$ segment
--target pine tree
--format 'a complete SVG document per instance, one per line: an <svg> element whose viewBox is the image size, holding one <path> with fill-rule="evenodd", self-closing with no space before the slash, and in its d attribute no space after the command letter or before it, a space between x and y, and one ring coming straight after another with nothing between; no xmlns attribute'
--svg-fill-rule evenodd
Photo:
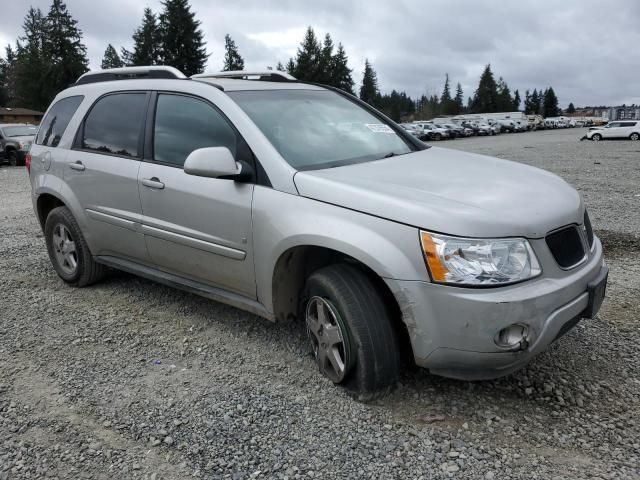
<svg viewBox="0 0 640 480"><path fill-rule="evenodd" d="M513 100L511 96L510 90L508 86L502 77L500 77L497 83L496 111L503 112L511 111L513 104Z"/></svg>
<svg viewBox="0 0 640 480"><path fill-rule="evenodd" d="M82 32L77 26L77 21L70 15L63 0L53 0L51 7L45 21L46 31L44 46L45 57L48 63L45 76L45 81L42 85L43 94L46 101L41 103L40 108L44 110L57 93L74 83L84 73L88 70L88 62L85 46L82 42Z"/></svg>
<svg viewBox="0 0 640 480"><path fill-rule="evenodd" d="M173 66L188 76L203 72L208 55L206 49L203 32L200 28L201 22L196 19L187 0L163 0L163 10L159 17L159 26L161 38L161 52L160 59L163 64Z"/></svg>
<svg viewBox="0 0 640 480"><path fill-rule="evenodd" d="M45 52L47 37L47 29L46 20L40 9L35 9L31 7L28 11L23 24L24 35L18 41L16 47L16 55L12 71L14 86L14 100L17 105L29 108L39 109L48 101L47 92L43 87L46 83L45 73L48 69L50 61Z"/></svg>
<svg viewBox="0 0 640 480"><path fill-rule="evenodd" d="M352 78L352 71L348 66L348 58L344 49L343 45L339 42L337 51L332 60L332 80L331 85L351 94L354 94L354 82Z"/></svg>
<svg viewBox="0 0 640 480"><path fill-rule="evenodd" d="M3 101L0 102L0 106L15 106L15 78L16 54L9 44L5 49L5 56L0 67L0 89L2 92L0 93L3 97Z"/></svg>
<svg viewBox="0 0 640 480"><path fill-rule="evenodd" d="M333 51L334 45L329 33L326 33L322 47L318 63L318 82L327 85L333 85L334 64L333 63Z"/></svg>
<svg viewBox="0 0 640 480"><path fill-rule="evenodd" d="M284 66L283 65L279 60L276 66L276 70L281 72L285 72L286 71Z"/></svg>
<svg viewBox="0 0 640 480"><path fill-rule="evenodd" d="M575 107L573 103L569 103L567 110L566 110L568 114L574 114L576 111Z"/></svg>
<svg viewBox="0 0 640 480"><path fill-rule="evenodd" d="M464 105L463 102L464 100L463 95L463 91L460 83L457 83L456 92L453 103L454 104L453 113L453 114L457 115L462 113L464 109Z"/></svg>
<svg viewBox="0 0 640 480"><path fill-rule="evenodd" d="M545 92L544 96L543 105L543 112L544 117L554 117L559 115L558 100L552 87L549 87Z"/></svg>
<svg viewBox="0 0 640 480"><path fill-rule="evenodd" d="M440 100L441 109L443 114L448 115L453 114L453 110L454 108L450 90L449 76L446 72L445 82Z"/></svg>
<svg viewBox="0 0 640 480"><path fill-rule="evenodd" d="M124 66L124 62L121 59L114 47L110 43L106 48L103 59L101 63L101 69L119 68Z"/></svg>
<svg viewBox="0 0 640 480"><path fill-rule="evenodd" d="M480 78L479 85L474 95L472 106L473 112L484 113L488 113L497 112L497 100L498 94L497 89L497 85L494 78L489 64L488 63Z"/></svg>
<svg viewBox="0 0 640 480"><path fill-rule="evenodd" d="M530 113L532 114L536 114L536 115L540 114L540 97L539 97L537 89L534 89L534 90L531 95L530 100Z"/></svg>
<svg viewBox="0 0 640 480"><path fill-rule="evenodd" d="M321 76L319 66L322 48L315 35L313 28L309 26L306 31L305 36L298 49L295 61L293 59L293 72L289 72L299 80L310 82L317 82L321 81Z"/></svg>
<svg viewBox="0 0 640 480"><path fill-rule="evenodd" d="M363 73L363 78L360 90L360 99L372 105L376 105L380 95L377 79L377 75L375 71L368 60L369 59L365 59L365 67Z"/></svg>
<svg viewBox="0 0 640 480"><path fill-rule="evenodd" d="M520 95L518 90L516 88L513 102L513 110L515 111L519 111L520 109L521 100Z"/></svg>
<svg viewBox="0 0 640 480"><path fill-rule="evenodd" d="M229 34L225 34L225 53L223 71L235 71L244 69L244 61L240 54L239 55L238 49L235 43L232 39Z"/></svg>
<svg viewBox="0 0 640 480"><path fill-rule="evenodd" d="M137 28L133 35L134 47L131 53L122 48L122 57L128 65L139 66L155 65L160 64L161 37L157 17L148 6L144 11L141 25Z"/></svg>
<svg viewBox="0 0 640 480"><path fill-rule="evenodd" d="M290 58L286 66L286 72L290 74L295 76L296 72L296 66L295 62L293 58Z"/></svg>

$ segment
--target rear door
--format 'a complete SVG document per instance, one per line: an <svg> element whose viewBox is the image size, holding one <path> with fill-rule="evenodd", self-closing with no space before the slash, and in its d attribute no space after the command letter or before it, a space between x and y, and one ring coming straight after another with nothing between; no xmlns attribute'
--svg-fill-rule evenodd
<svg viewBox="0 0 640 480"><path fill-rule="evenodd" d="M148 122L151 127L148 132L147 142L151 154L141 166L139 174L139 187L143 213L143 229L151 258L157 267L168 272L253 298L256 296L252 247L251 212L254 183L237 183L233 180L200 177L186 174L183 169L186 158L193 150L206 147L227 147L237 160L253 161L253 156L245 142L223 114L207 100L189 95L160 91L153 100Z"/></svg>
<svg viewBox="0 0 640 480"><path fill-rule="evenodd" d="M144 145L144 126L150 93L143 91L109 93L99 98L89 110L78 131L73 148L67 156L64 178L66 183L76 197L85 214L86 228L82 229L89 242L95 255L112 255L143 263L150 263L143 235L140 231L142 214L137 181Z"/></svg>

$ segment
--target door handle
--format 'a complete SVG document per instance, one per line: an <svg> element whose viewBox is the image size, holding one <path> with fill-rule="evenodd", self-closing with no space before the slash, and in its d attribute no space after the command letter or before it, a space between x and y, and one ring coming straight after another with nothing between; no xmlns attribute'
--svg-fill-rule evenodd
<svg viewBox="0 0 640 480"><path fill-rule="evenodd" d="M163 182L161 182L157 177L153 177L149 179L142 179L142 184L147 187L157 189L164 189L165 186Z"/></svg>
<svg viewBox="0 0 640 480"><path fill-rule="evenodd" d="M79 171L84 171L85 169L85 167L80 160L79 162L79 160L74 163L70 163L69 166L71 169Z"/></svg>

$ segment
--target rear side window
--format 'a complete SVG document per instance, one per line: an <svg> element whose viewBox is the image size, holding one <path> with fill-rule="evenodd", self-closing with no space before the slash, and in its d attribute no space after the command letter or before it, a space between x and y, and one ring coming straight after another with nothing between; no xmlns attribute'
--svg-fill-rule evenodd
<svg viewBox="0 0 640 480"><path fill-rule="evenodd" d="M196 149L208 147L227 147L235 157L237 148L237 136L234 130L223 116L213 107L205 101L186 96L169 94L159 94L156 107L154 131L154 160L160 162L182 167L188 155Z"/></svg>
<svg viewBox="0 0 640 480"><path fill-rule="evenodd" d="M146 114L147 98L146 92L140 93L127 93L111 94L101 98L94 105L85 119L81 141L81 148L102 153L130 157L141 157L141 144L143 121Z"/></svg>
<svg viewBox="0 0 640 480"><path fill-rule="evenodd" d="M53 105L43 120L37 135L36 144L51 147L57 147L71 119L84 98L84 96L70 96L60 100Z"/></svg>

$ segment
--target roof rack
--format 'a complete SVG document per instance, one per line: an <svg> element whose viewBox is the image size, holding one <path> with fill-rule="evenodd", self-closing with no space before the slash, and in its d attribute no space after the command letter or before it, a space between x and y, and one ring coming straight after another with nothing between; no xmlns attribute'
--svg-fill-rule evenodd
<svg viewBox="0 0 640 480"><path fill-rule="evenodd" d="M268 70L266 71L229 71L205 73L193 75L191 78L197 79L204 78L223 78L234 79L253 80L278 82L297 81L297 79L288 73L279 71Z"/></svg>
<svg viewBox="0 0 640 480"><path fill-rule="evenodd" d="M134 79L186 79L187 77L176 68L168 66L137 66L135 67L127 67L93 71L88 72L79 77L74 85L80 85L106 81Z"/></svg>

